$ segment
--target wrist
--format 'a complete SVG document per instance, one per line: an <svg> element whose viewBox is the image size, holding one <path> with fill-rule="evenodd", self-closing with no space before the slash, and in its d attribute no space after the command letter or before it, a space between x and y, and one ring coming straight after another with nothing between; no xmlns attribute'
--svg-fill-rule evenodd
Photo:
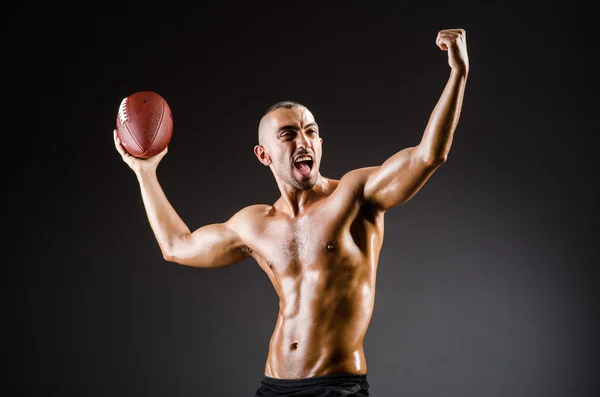
<svg viewBox="0 0 600 397"><path fill-rule="evenodd" d="M156 168L151 168L141 167L143 168L136 169L135 172L137 179L141 182L146 179L151 178L156 178Z"/></svg>
<svg viewBox="0 0 600 397"><path fill-rule="evenodd" d="M461 78L465 78L468 77L469 70L468 66L456 66L451 68L451 75L454 76Z"/></svg>

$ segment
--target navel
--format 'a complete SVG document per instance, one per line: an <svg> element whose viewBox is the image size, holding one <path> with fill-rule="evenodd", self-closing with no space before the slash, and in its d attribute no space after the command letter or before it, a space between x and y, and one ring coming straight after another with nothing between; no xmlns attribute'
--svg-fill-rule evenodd
<svg viewBox="0 0 600 397"><path fill-rule="evenodd" d="M292 343L290 347L292 351L293 350L296 350L298 348L298 344L299 343L295 342L293 343Z"/></svg>

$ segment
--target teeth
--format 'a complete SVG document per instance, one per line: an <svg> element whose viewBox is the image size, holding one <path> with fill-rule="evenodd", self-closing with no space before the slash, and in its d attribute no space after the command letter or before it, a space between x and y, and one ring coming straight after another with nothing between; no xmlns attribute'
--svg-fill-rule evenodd
<svg viewBox="0 0 600 397"><path fill-rule="evenodd" d="M297 158L294 162L307 161L312 161L312 158L308 156L301 156Z"/></svg>

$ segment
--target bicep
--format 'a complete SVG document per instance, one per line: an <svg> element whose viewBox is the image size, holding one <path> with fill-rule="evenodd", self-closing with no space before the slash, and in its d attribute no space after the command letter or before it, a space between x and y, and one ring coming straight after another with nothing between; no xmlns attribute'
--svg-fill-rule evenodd
<svg viewBox="0 0 600 397"><path fill-rule="evenodd" d="M221 267L230 265L240 261L248 257L248 250L236 231L232 228L229 222L206 225L196 230L193 233L183 236L174 243L172 248L172 252L166 259L170 261L189 266L209 268Z"/></svg>
<svg viewBox="0 0 600 397"><path fill-rule="evenodd" d="M381 209L385 210L398 205L402 204L412 198L421 188L438 167L441 164L428 161L427 157L423 155L419 152L418 147L409 147L398 152L388 159L380 166L374 167L367 177L364 188L364 199L373 203Z"/></svg>

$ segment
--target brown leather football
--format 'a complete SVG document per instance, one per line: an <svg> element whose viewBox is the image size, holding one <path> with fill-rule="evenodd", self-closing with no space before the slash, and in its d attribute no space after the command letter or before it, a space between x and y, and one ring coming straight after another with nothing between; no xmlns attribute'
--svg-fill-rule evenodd
<svg viewBox="0 0 600 397"><path fill-rule="evenodd" d="M149 158L159 153L166 148L172 138L173 119L170 107L165 99L157 93L150 91L138 91L124 98L121 103L118 110L116 120L118 136L125 150L135 157L144 158Z"/></svg>

